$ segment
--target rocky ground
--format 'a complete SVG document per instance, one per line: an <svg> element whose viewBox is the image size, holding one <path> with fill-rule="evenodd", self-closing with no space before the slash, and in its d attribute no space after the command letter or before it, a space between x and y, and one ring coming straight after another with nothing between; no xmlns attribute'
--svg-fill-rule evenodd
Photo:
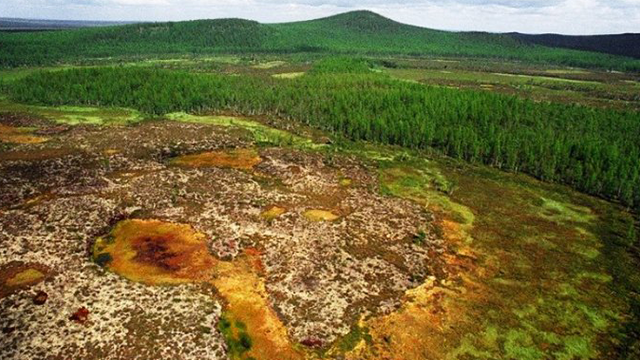
<svg viewBox="0 0 640 360"><path fill-rule="evenodd" d="M380 195L377 171L354 157L301 148L257 146L251 133L240 128L170 121L150 121L131 126L60 126L19 115L0 115L2 145L0 158L0 358L223 358L227 357L286 358L315 357L350 332L359 319L394 312L407 291L444 276L441 257L444 247L433 228L433 215L414 202ZM199 240L206 251L196 250Z"/></svg>

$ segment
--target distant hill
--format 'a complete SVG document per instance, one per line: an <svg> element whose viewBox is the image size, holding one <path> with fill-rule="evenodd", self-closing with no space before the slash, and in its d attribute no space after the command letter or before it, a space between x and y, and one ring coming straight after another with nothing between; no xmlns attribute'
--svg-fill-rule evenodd
<svg viewBox="0 0 640 360"><path fill-rule="evenodd" d="M572 36L553 34L529 35L530 34L511 33L510 36L522 41L551 47L572 49L597 52L626 56L640 59L640 34L636 33L632 33L613 35Z"/></svg>
<svg viewBox="0 0 640 360"><path fill-rule="evenodd" d="M529 43L505 34L452 32L435 30L399 23L369 11L355 11L325 18L307 21L275 24L263 24L253 21L238 19L226 19L155 23L140 23L114 27L88 28L41 33L0 33L0 66L15 66L72 62L79 59L109 57L228 53L245 54L273 53L277 54L296 53L433 56L491 58L582 67L593 67L633 71L640 71L640 61L606 54L554 48Z"/></svg>
<svg viewBox="0 0 640 360"><path fill-rule="evenodd" d="M80 21L58 20L21 19L21 18L0 18L0 31L38 31L53 30L70 29L88 27L96 27L120 25L132 24L135 22L119 22L97 21Z"/></svg>

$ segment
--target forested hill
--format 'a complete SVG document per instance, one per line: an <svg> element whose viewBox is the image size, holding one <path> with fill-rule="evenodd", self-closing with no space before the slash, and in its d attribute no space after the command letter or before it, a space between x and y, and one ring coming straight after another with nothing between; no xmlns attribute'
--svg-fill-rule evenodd
<svg viewBox="0 0 640 360"><path fill-rule="evenodd" d="M606 53L636 58L640 60L640 33L633 33L613 35L572 36L553 34L532 35L516 33L511 33L510 35L516 39L526 42L536 44L552 47L565 48L580 50Z"/></svg>
<svg viewBox="0 0 640 360"><path fill-rule="evenodd" d="M508 35L481 33L463 33L440 31L402 24L368 11L355 11L317 20L279 24L262 24L252 21L236 19L203 20L171 23L151 23L101 28L91 28L42 33L0 33L0 67L8 67L69 62L89 58L145 56L176 54L256 53L317 53L373 55L404 55L485 57L584 67L593 67L631 71L640 71L640 60L598 53L552 48L523 42Z"/></svg>

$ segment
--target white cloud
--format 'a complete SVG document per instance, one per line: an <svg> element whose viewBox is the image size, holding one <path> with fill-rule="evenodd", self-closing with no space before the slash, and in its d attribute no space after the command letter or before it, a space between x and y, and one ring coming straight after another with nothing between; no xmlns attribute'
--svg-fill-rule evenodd
<svg viewBox="0 0 640 360"><path fill-rule="evenodd" d="M310 19L358 9L368 9L399 21L426 27L453 30L475 30L501 32L516 31L534 33L552 32L574 34L640 32L640 0L423 0L181 0L0 0L0 16L37 18L91 20L150 20L154 21L230 17L246 18L266 22L280 22Z"/></svg>

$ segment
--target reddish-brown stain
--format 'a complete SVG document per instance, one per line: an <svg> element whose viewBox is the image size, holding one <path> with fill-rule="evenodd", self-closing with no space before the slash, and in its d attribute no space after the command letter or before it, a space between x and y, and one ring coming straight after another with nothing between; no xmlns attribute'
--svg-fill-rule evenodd
<svg viewBox="0 0 640 360"><path fill-rule="evenodd" d="M33 298L33 303L36 305L41 305L45 304L48 299L48 295L46 292L42 291L38 291Z"/></svg>
<svg viewBox="0 0 640 360"><path fill-rule="evenodd" d="M302 340L301 344L308 347L317 348L321 347L323 344L324 343L320 340L316 338L309 338Z"/></svg>
<svg viewBox="0 0 640 360"><path fill-rule="evenodd" d="M81 307L73 314L69 317L69 320L71 320L79 324L85 324L88 320L89 314L89 310L85 307Z"/></svg>

